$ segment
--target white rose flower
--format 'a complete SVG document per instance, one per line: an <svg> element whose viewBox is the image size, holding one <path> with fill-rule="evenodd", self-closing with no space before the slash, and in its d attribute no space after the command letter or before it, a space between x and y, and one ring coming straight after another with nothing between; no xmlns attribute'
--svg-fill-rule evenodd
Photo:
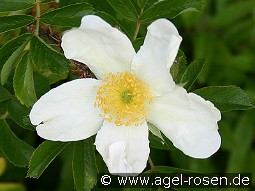
<svg viewBox="0 0 255 191"><path fill-rule="evenodd" d="M220 112L212 103L193 93L187 93L185 89L175 84L169 72L177 54L182 39L174 25L169 21L165 19L156 20L150 25L143 45L137 54L127 36L98 17L93 15L82 17L81 27L65 32L62 39L62 46L66 58L75 60L86 64L98 79L78 79L65 83L43 95L34 105L30 114L32 124L37 125L36 129L39 136L52 141L75 141L82 140L97 134L95 142L97 151L101 154L111 174L141 173L146 166L149 154L148 126L147 122L154 124L162 133L172 141L173 145L189 156L196 158L206 158L212 155L219 149L221 142L217 123L221 118Z"/></svg>

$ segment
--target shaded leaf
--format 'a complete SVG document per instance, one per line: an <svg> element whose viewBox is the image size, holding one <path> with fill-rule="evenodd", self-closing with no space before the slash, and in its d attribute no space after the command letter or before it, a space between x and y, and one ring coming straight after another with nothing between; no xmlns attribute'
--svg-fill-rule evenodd
<svg viewBox="0 0 255 191"><path fill-rule="evenodd" d="M33 72L32 64L30 59L28 53L25 53L18 65L15 71L13 83L14 83L14 88L15 94L18 99L20 102L28 107L32 106L35 102L37 100L35 91L34 87Z"/></svg>
<svg viewBox="0 0 255 191"><path fill-rule="evenodd" d="M39 178L43 172L48 166L55 158L69 143L67 142L59 142L49 141L45 141L38 147L36 149L32 156L32 157L29 163L29 167L27 175L29 177L35 178Z"/></svg>
<svg viewBox="0 0 255 191"><path fill-rule="evenodd" d="M6 119L8 116L7 109L7 105L9 101L10 100L5 100L7 101L0 102L0 119Z"/></svg>
<svg viewBox="0 0 255 191"><path fill-rule="evenodd" d="M0 49L0 69L2 69L2 67L4 64L9 58L13 53L14 52L26 41L32 36L29 34L24 34L16 38L9 41L3 45Z"/></svg>
<svg viewBox="0 0 255 191"><path fill-rule="evenodd" d="M86 15L92 14L94 13L93 8L90 4L86 3L78 3L80 4L75 4L66 6L61 8L55 9L55 10L44 13L41 17L41 21L47 24L62 26L74 27L78 27L80 25L81 19L82 17Z"/></svg>
<svg viewBox="0 0 255 191"><path fill-rule="evenodd" d="M25 26L31 23L35 20L35 17L28 15L14 15L12 16L8 16L0 17L0 33L4 32L18 28Z"/></svg>
<svg viewBox="0 0 255 191"><path fill-rule="evenodd" d="M0 0L0 4L1 4L0 8L0 12L6 12L11 11L24 10L30 8L34 6L34 0Z"/></svg>
<svg viewBox="0 0 255 191"><path fill-rule="evenodd" d="M152 124L147 122L148 128L149 126L149 131L154 135L161 139L162 140L164 140L159 129L157 127Z"/></svg>
<svg viewBox="0 0 255 191"><path fill-rule="evenodd" d="M207 87L195 90L194 93L195 93L212 102L218 109L222 111L239 110L243 110L252 108L255 107L251 104L247 95L241 88L234 86L210 86L212 87Z"/></svg>
<svg viewBox="0 0 255 191"><path fill-rule="evenodd" d="M107 1L116 11L117 12L121 15L127 19L131 20L132 21L137 21L138 15L137 11L135 7L130 0L107 0Z"/></svg>
<svg viewBox="0 0 255 191"><path fill-rule="evenodd" d="M233 137L235 141L233 146L231 150L226 169L227 172L242 172L244 169L248 155L252 146L254 138L254 126L255 122L254 117L254 111L250 111L240 116L240 119L236 125L236 128L234 132L234 136Z"/></svg>
<svg viewBox="0 0 255 191"><path fill-rule="evenodd" d="M178 54L173 64L170 69L170 72L176 84L180 84L181 80L182 77L187 67L187 62L186 57L183 51L180 50L179 49Z"/></svg>
<svg viewBox="0 0 255 191"><path fill-rule="evenodd" d="M255 4L254 0L245 0L247 1L238 2L232 3L234 4L229 4L229 6L223 7L225 8L220 10L212 19L211 22L213 26L218 27L227 27L232 24L239 19L245 16L250 12L253 12L254 10Z"/></svg>
<svg viewBox="0 0 255 191"><path fill-rule="evenodd" d="M30 122L28 119L29 113L30 113L30 109L25 106L21 104L15 99L13 99L8 103L7 108L10 118L21 127L23 127L24 129L33 130L34 132L35 128Z"/></svg>
<svg viewBox="0 0 255 191"><path fill-rule="evenodd" d="M2 120L0 120L0 146L2 150L2 151L8 160L12 163L17 166L23 167L27 166L34 150L35 149L22 140L17 137L11 130L6 121Z"/></svg>
<svg viewBox="0 0 255 191"><path fill-rule="evenodd" d="M93 142L92 138L88 138L88 139L81 141L75 143L75 145L73 157L73 164L72 162L73 170L74 182L75 186L78 191L88 191L92 189L96 184L97 180L97 171L96 161Z"/></svg>
<svg viewBox="0 0 255 191"><path fill-rule="evenodd" d="M136 38L135 41L132 42L134 48L137 53L142 45L143 45L144 41L145 38L143 37L141 38Z"/></svg>
<svg viewBox="0 0 255 191"><path fill-rule="evenodd" d="M152 133L151 132L149 133L150 147L162 150L169 150L169 149L162 139L161 139Z"/></svg>
<svg viewBox="0 0 255 191"><path fill-rule="evenodd" d="M46 44L43 40L38 37L33 37L31 41L31 45L30 56L32 62L34 66L34 70L40 74L48 79L50 84L54 83L58 81L66 78L68 74L68 60L61 54L56 51Z"/></svg>
<svg viewBox="0 0 255 191"><path fill-rule="evenodd" d="M22 54L29 41L31 37L31 35L29 34L25 34L17 38L13 41L12 40L11 46L12 45L15 47L13 49L17 48L10 56L4 64L1 73L1 84L3 85L6 83L11 72L14 67L15 63L18 61ZM8 55L10 54L6 52L10 52L9 50L7 51L2 53ZM8 47L10 46L7 42L6 46ZM16 44L12 44L12 43L16 42ZM21 42L23 42L24 43L20 45Z"/></svg>
<svg viewBox="0 0 255 191"><path fill-rule="evenodd" d="M0 85L0 102L3 102L4 101L12 98L12 96L5 88Z"/></svg>
<svg viewBox="0 0 255 191"><path fill-rule="evenodd" d="M181 79L180 83L183 84L184 84L184 88L188 90L189 90L192 85L195 81L199 75L203 68L206 60L204 59L199 59L197 60L196 60L189 64L184 73Z"/></svg>
<svg viewBox="0 0 255 191"><path fill-rule="evenodd" d="M149 135L150 145L151 147L163 150L174 150L176 149L173 145L171 141L163 134L160 131L157 127L150 123L147 123L150 131Z"/></svg>
<svg viewBox="0 0 255 191"><path fill-rule="evenodd" d="M35 73L34 76L34 81L36 94L38 98L40 97L50 90L50 87L49 82L47 78L41 75Z"/></svg>
<svg viewBox="0 0 255 191"><path fill-rule="evenodd" d="M144 6L147 4L148 0L137 0L137 3L140 8L146 7Z"/></svg>
<svg viewBox="0 0 255 191"><path fill-rule="evenodd" d="M41 3L48 3L52 1L53 0L41 0Z"/></svg>
<svg viewBox="0 0 255 191"><path fill-rule="evenodd" d="M61 7L62 7L74 4L83 3L89 1L87 0L71 0L73 1L67 0L59 0L58 6ZM93 1L95 0L91 0Z"/></svg>
<svg viewBox="0 0 255 191"><path fill-rule="evenodd" d="M145 23L150 22L156 19L161 18L173 18L182 13L190 11L202 11L203 8L205 3L204 4L204 0L198 0L194 1L186 0L160 0L162 1L158 1L146 10L143 13L140 18L141 23Z"/></svg>

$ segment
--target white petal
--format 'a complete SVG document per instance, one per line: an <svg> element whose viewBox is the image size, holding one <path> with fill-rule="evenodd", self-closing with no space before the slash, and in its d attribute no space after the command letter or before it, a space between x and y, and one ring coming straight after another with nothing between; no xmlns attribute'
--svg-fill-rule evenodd
<svg viewBox="0 0 255 191"><path fill-rule="evenodd" d="M146 166L149 154L148 126L145 121L141 126L117 126L112 122L107 122L105 121L103 125L96 135L96 139L95 144L98 151L102 156L104 160L107 165L109 172L113 174L125 175L126 173L130 173L134 174L142 172Z"/></svg>
<svg viewBox="0 0 255 191"><path fill-rule="evenodd" d="M62 43L61 45L64 51L65 56L69 59L73 59L83 63L89 66L89 67L98 78L102 80L104 74L121 72L130 71L130 68L135 51L128 37L118 30L107 23L97 16L91 15L82 17L81 25L79 28L70 30L65 33L62 38Z"/></svg>
<svg viewBox="0 0 255 191"><path fill-rule="evenodd" d="M97 88L94 86L99 86L101 83L101 81L93 79L78 79L63 84L51 90L40 98L34 105L30 113L30 119L33 125L38 125L36 129L39 136L49 140L58 141L73 141L85 139L97 133L97 132L103 123L103 117L99 117L100 110L94 107L95 98L97 93Z"/></svg>
<svg viewBox="0 0 255 191"><path fill-rule="evenodd" d="M137 54L134 58L131 68L132 73L136 74L143 79L149 84L154 95L161 95L164 93L171 91L174 86L174 83L169 70L174 61L178 51L182 39L174 25L169 21L165 19L159 19L154 22L148 27L148 31L145 39L144 44L140 49Z"/></svg>
<svg viewBox="0 0 255 191"><path fill-rule="evenodd" d="M221 139L218 130L217 121L220 121L221 115L218 109L214 107L212 103L195 94L191 93L187 93L186 90L181 87L176 86L173 92L165 95L161 97L154 98L154 102L148 109L148 121L156 126L173 142L174 146L181 150L185 154L195 158L206 158L210 156L216 152L219 148L221 143Z"/></svg>

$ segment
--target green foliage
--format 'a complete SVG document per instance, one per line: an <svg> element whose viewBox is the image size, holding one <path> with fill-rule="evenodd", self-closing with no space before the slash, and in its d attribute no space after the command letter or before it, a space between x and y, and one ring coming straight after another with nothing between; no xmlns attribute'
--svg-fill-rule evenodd
<svg viewBox="0 0 255 191"><path fill-rule="evenodd" d="M231 153L229 157L229 161L227 166L226 168L226 172L240 172L245 166L247 158L247 156L249 153L252 146L253 141L254 137L254 125L255 121L252 113L248 113L247 115L242 115L236 126L236 128L232 135L234 140L233 139L232 146L228 149L230 149Z"/></svg>
<svg viewBox="0 0 255 191"><path fill-rule="evenodd" d="M254 10L253 7L255 6L255 2L252 0L248 0L243 2L238 2L231 5L219 11L212 20L212 23L214 27L224 27L224 28L232 24L237 20L245 16L249 12Z"/></svg>
<svg viewBox="0 0 255 191"><path fill-rule="evenodd" d="M75 144L73 156L73 161L72 165L73 169L74 182L75 186L78 191L88 191L90 190L96 185L97 181L97 174L98 170L97 170L95 154L94 149L93 142L92 138L91 138L75 143Z"/></svg>
<svg viewBox="0 0 255 191"><path fill-rule="evenodd" d="M31 36L30 34L23 34L25 35L20 35L19 37L9 41L3 45L0 49L0 68L1 70L3 66L7 61L10 57L14 57L11 55L18 50L17 49L22 45L26 43L24 42L27 42ZM8 68L9 68L9 66L5 66ZM10 64L12 64L11 62Z"/></svg>
<svg viewBox="0 0 255 191"><path fill-rule="evenodd" d="M4 101L12 98L11 94L7 91L9 90L7 90L3 87L0 85L0 102L3 102Z"/></svg>
<svg viewBox="0 0 255 191"><path fill-rule="evenodd" d="M8 104L7 106L7 110L10 118L21 127L28 130L35 130L35 128L30 122L28 118L30 110L30 109L23 105L17 100L16 99L12 99Z"/></svg>
<svg viewBox="0 0 255 191"><path fill-rule="evenodd" d="M29 163L28 171L27 176L30 177L35 178L39 178L43 172L54 159L69 143L57 142L50 141L46 141L42 143L34 152Z"/></svg>
<svg viewBox="0 0 255 191"><path fill-rule="evenodd" d="M32 106L35 102L37 99L34 86L33 73L32 63L28 53L26 52L18 64L16 69L15 72L13 82L15 94L17 98L20 102L28 107Z"/></svg>
<svg viewBox="0 0 255 191"><path fill-rule="evenodd" d="M89 4L85 3L81 3L79 4L75 4L67 6L47 12L41 16L41 21L47 24L60 26L77 27L80 25L81 19L82 17L86 15L93 14L93 7Z"/></svg>
<svg viewBox="0 0 255 191"><path fill-rule="evenodd" d="M138 17L138 15L137 11L135 7L131 2L130 0L107 0L108 3L120 14L127 19L132 21L136 21Z"/></svg>
<svg viewBox="0 0 255 191"><path fill-rule="evenodd" d="M171 141L167 140L169 139L165 137L165 135L160 132L158 128L150 123L147 123L150 131L149 137L150 143L150 147L156 148L157 149L170 150L174 150L176 149L171 142Z"/></svg>
<svg viewBox="0 0 255 191"><path fill-rule="evenodd" d="M170 69L170 72L176 84L180 84L184 73L187 68L187 62L186 57L183 51L179 50L179 51L176 58L174 63L173 64Z"/></svg>
<svg viewBox="0 0 255 191"><path fill-rule="evenodd" d="M5 57L6 59L9 55L9 57L4 64L1 73L1 83L4 85L6 83L11 72L14 67L14 66L19 58L22 57L22 54L29 41L31 37L31 35L29 34L24 34L14 40L11 41L7 43L0 49L0 54L2 51L3 55L7 54ZM9 48L13 50L13 53L10 51L5 51ZM8 54L12 53L11 55Z"/></svg>
<svg viewBox="0 0 255 191"><path fill-rule="evenodd" d="M67 69L68 62L63 55L59 53L52 48L47 44L40 38L34 36L31 41L30 48L30 58L32 63L34 67L34 70L43 76L47 78L50 84L54 83L58 81L66 78L68 73L68 67Z"/></svg>
<svg viewBox="0 0 255 191"><path fill-rule="evenodd" d="M0 8L0 12L6 12L13 11L22 10L30 8L34 6L34 0L10 0L12 1L8 0L0 0L1 7Z"/></svg>
<svg viewBox="0 0 255 191"><path fill-rule="evenodd" d="M250 102L246 94L239 87L233 86L210 86L212 87L207 87L196 90L193 92L201 96L207 100L209 100L214 103L216 107L222 111L238 110L242 110L249 109L254 107Z"/></svg>
<svg viewBox="0 0 255 191"><path fill-rule="evenodd" d="M197 78L202 70L203 67L205 63L205 59L199 59L197 60L196 60L189 65L188 66L185 71L183 75L182 76L180 83L183 84L185 89L189 90L190 88Z"/></svg>
<svg viewBox="0 0 255 191"><path fill-rule="evenodd" d="M27 25L33 22L34 21L34 17L29 15L14 15L12 16L8 16L0 17L0 33L8 31L22 27Z"/></svg>
<svg viewBox="0 0 255 191"><path fill-rule="evenodd" d="M59 0L59 3L48 0L37 1L33 0L0 0L0 77L1 81L0 90L0 156L4 156L9 162L6 173L0 176L11 187L13 180L18 180L22 183L16 185L17 189L24 190L28 189L35 190L52 190L62 191L75 189L81 191L97 190L97 172L108 172L107 168L100 155L96 153L93 145L94 137L72 143L46 141L42 143L29 119L30 110L36 100L51 89L65 82L79 77L80 68L78 68L65 58L61 49L61 36L63 32L73 27L79 27L83 15L96 14L113 26L119 29L130 38L136 51L139 50L144 41L148 25L157 19L162 18L170 19L177 27L183 39L181 47L170 71L175 83L195 93L212 102L216 107L222 111L222 120L218 123L222 141L221 150L211 158L203 160L195 159L186 156L173 146L172 142L160 132L158 128L149 123L150 155L155 165L155 172L163 173L216 172L255 172L254 127L254 111L241 111L226 112L233 110L246 110L254 108L255 99L254 80L255 45L254 31L255 1L225 0L162 0L158 1L152 0ZM31 185L24 178L27 168L17 168L28 167L27 177L39 178L39 184ZM54 172L53 186L47 187L50 172ZM0 183L0 189L8 190L5 184ZM143 188L131 189L123 190L148 190ZM150 190L165 190L162 188L151 188ZM151 173L148 166L144 173ZM175 189L181 191L186 189Z"/></svg>
<svg viewBox="0 0 255 191"><path fill-rule="evenodd" d="M20 167L24 167L28 165L30 158L34 150L35 149L28 144L17 137L11 130L9 126L6 122L5 120L0 120L0 133L1 131L0 138L0 147L4 155L9 161L15 165Z"/></svg>
<svg viewBox="0 0 255 191"><path fill-rule="evenodd" d="M172 1L165 0L161 0L163 1L158 1L155 3L150 7L144 10L144 11L140 18L141 23L151 22L152 21L156 19L164 17L169 18L173 18L180 14L184 13L185 12L198 10L196 11L202 11L204 5L204 1L202 0L191 1L189 0L170 0Z"/></svg>

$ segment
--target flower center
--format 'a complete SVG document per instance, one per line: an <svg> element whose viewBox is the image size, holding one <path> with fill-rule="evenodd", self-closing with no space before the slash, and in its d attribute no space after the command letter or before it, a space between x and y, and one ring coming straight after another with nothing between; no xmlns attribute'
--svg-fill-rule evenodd
<svg viewBox="0 0 255 191"><path fill-rule="evenodd" d="M122 102L128 104L126 103L131 103L132 102L133 94L132 90L123 90L125 91L121 92L121 96L120 94L121 98L121 100Z"/></svg>
<svg viewBox="0 0 255 191"><path fill-rule="evenodd" d="M141 125L145 120L147 113L146 108L146 104L152 104L152 96L147 85L143 81L139 79L133 74L126 72L123 73L119 73L115 74L110 73L103 79L102 84L98 89L95 106L101 108L101 109L105 115L105 120L110 121L114 121L117 126L124 125L129 126L134 124L136 126Z"/></svg>

